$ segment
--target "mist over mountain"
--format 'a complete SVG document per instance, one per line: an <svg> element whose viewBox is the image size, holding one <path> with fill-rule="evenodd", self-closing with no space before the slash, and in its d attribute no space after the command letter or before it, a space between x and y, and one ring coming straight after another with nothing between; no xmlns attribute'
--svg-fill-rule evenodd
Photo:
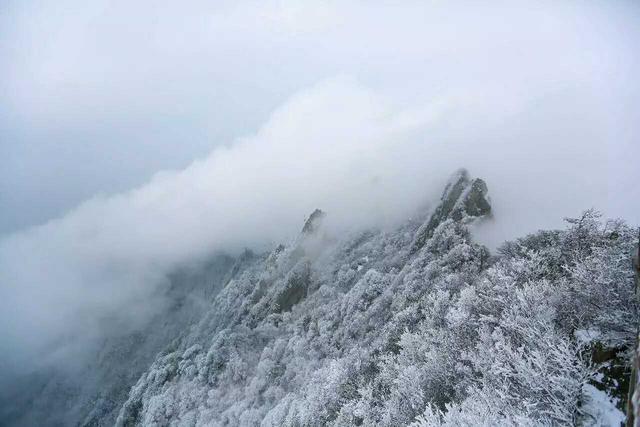
<svg viewBox="0 0 640 427"><path fill-rule="evenodd" d="M494 253L474 240L469 230L490 222L493 211L489 189L484 179L472 179L466 170L458 170L448 181L438 203L391 227L341 231L331 226L331 214L316 208L308 218L296 239L260 254L248 250L236 257L218 255L201 264L177 270L168 276L170 285L160 293L170 301L144 327L107 338L86 365L62 371L54 369L36 371L7 396L1 414L5 423L20 425L397 425L619 425L631 406L628 396L638 319L631 255L638 250L637 230L620 221L603 221L593 209L567 221L565 230L541 231L504 244Z"/></svg>
<svg viewBox="0 0 640 427"><path fill-rule="evenodd" d="M0 18L0 88L6 95L0 109L0 421L1 425L617 425L630 413L638 319L632 259L640 223L640 97L638 48L640 9L634 2L579 2L476 5L465 2L219 2L68 2L8 2Z"/></svg>

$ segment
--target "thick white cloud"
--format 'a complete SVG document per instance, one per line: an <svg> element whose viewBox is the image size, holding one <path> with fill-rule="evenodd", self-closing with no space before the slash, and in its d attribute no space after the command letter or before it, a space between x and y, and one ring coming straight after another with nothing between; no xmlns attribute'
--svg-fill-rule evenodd
<svg viewBox="0 0 640 427"><path fill-rule="evenodd" d="M627 123L637 121L638 86L633 81L639 71L636 41L640 38L638 5L631 2L493 2L489 5L463 1L411 1L400 3L377 1L188 1L184 2L104 0L4 1L0 18L0 91L3 95L0 110L0 234L61 215L72 206L97 193L114 193L142 184L157 170L186 167L192 159L205 156L215 145L232 141L236 136L254 133L274 109L293 93L339 74L355 75L364 85L391 96L398 105L427 102L434 97L492 86L522 90L555 91L570 82L590 92L596 84L602 93L612 88L609 103L619 105Z"/></svg>

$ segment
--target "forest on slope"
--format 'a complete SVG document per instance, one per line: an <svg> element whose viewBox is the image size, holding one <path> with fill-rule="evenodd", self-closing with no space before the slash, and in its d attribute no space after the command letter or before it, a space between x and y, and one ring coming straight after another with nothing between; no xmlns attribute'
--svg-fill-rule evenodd
<svg viewBox="0 0 640 427"><path fill-rule="evenodd" d="M330 425L431 426L556 425L618 425L623 422L637 332L638 316L631 256L637 249L636 230L619 220L604 220L592 209L575 218L568 218L565 230L541 231L503 244L494 254L474 240L470 230L492 214L486 183L458 171L446 187L439 206L391 230L367 230L336 237L323 229L324 212L314 211L296 240L265 255L245 254L241 265L212 301L205 314L166 348L133 386L117 417L117 426L212 425L311 426Z"/></svg>

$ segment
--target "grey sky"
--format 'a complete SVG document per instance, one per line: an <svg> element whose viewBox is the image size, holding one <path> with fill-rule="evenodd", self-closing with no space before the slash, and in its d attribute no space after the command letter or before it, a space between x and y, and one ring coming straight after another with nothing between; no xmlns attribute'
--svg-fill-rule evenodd
<svg viewBox="0 0 640 427"><path fill-rule="evenodd" d="M549 88L573 73L574 78L618 84L639 68L633 43L637 38L638 7L621 1L615 7L598 2L566 3L552 7L543 2L529 7L498 2L490 8L463 2L406 2L400 6L384 2L304 2L282 1L252 2L150 2L64 0L60 1L4 1L0 19L0 90L3 94L0 120L0 234L63 215L65 211L97 193L113 193L141 184L160 169L184 167L219 144L231 143L235 137L253 133L288 96L319 81L341 74L354 75L370 88L393 94L398 103L421 102L451 88L495 83L508 74L510 82L531 81ZM637 100L637 87L628 87L630 102Z"/></svg>

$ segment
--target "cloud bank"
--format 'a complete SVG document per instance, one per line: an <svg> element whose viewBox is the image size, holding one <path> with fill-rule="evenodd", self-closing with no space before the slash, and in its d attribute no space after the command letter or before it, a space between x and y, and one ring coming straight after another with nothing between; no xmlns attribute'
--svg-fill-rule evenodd
<svg viewBox="0 0 640 427"><path fill-rule="evenodd" d="M163 17L176 14L183 30L177 38L174 26L162 18L152 40L165 55L150 55L148 72L166 73L158 81L186 80L175 91L221 86L235 75L239 82L253 79L248 57L259 58L261 64L285 63L291 70L257 70L259 84L291 79L303 87L278 107L256 131L241 130L246 136L218 146L185 169L161 172L139 188L108 196L95 196L55 220L2 237L0 246L0 362L4 371L66 360L103 335L137 328L163 303L157 295L171 270L219 251L236 252L246 247L262 249L294 237L305 218L316 206L326 210L336 229L392 224L438 196L447 175L462 165L488 181L496 218L478 234L490 244L539 228L559 226L563 217L593 206L636 223L640 222L638 175L640 96L634 73L640 69L631 41L634 8L604 9L591 4L554 6L538 2L525 11L504 5L482 10L473 5L413 4L394 9L381 2L368 7L360 3L334 4L244 3L203 14L197 1L193 9L165 10ZM122 102L117 92L130 90L141 97L112 114L155 114L174 98L152 96L156 87L144 81L148 74L129 69L134 51L125 49L109 68L96 56L81 62L58 56L36 79L41 87L18 87L11 100L15 112L41 122L94 123L101 106ZM205 52L240 51L239 58L224 64L220 80L170 62L181 58L188 62ZM270 104L259 91L240 92L241 101ZM107 51L127 45L127 34L101 45ZM76 76L88 85L65 90L59 83ZM225 97L211 112L223 110L232 98ZM100 90L95 82L105 74L111 76ZM276 83L280 91L293 92L288 84ZM300 76L310 69L315 84ZM300 64L300 52L303 48L310 56ZM71 35L60 34L62 41L77 35L70 25ZM234 34L229 43L218 37ZM80 54L92 46L76 46ZM40 65L41 54L29 59ZM208 25L198 25L204 15Z"/></svg>
<svg viewBox="0 0 640 427"><path fill-rule="evenodd" d="M562 1L494 2L490 5L464 1L409 1L399 4L382 1L303 1L278 0L212 1L190 0L178 3L166 1L81 0L7 0L0 15L0 137L0 235L59 216L94 194L113 194L144 184L157 170L185 168L193 159L204 157L215 145L231 143L237 136L253 134L268 120L270 113L297 92L339 74L355 75L362 84L388 96L401 107L458 92L494 86L508 90L554 92L569 82L591 92L594 85L611 95L605 102L619 110L620 123L637 123L638 73L639 8L636 2ZM630 130L615 145L627 147L614 155L627 159L623 152L634 148ZM619 166L611 169L620 182L629 171L617 173Z"/></svg>

